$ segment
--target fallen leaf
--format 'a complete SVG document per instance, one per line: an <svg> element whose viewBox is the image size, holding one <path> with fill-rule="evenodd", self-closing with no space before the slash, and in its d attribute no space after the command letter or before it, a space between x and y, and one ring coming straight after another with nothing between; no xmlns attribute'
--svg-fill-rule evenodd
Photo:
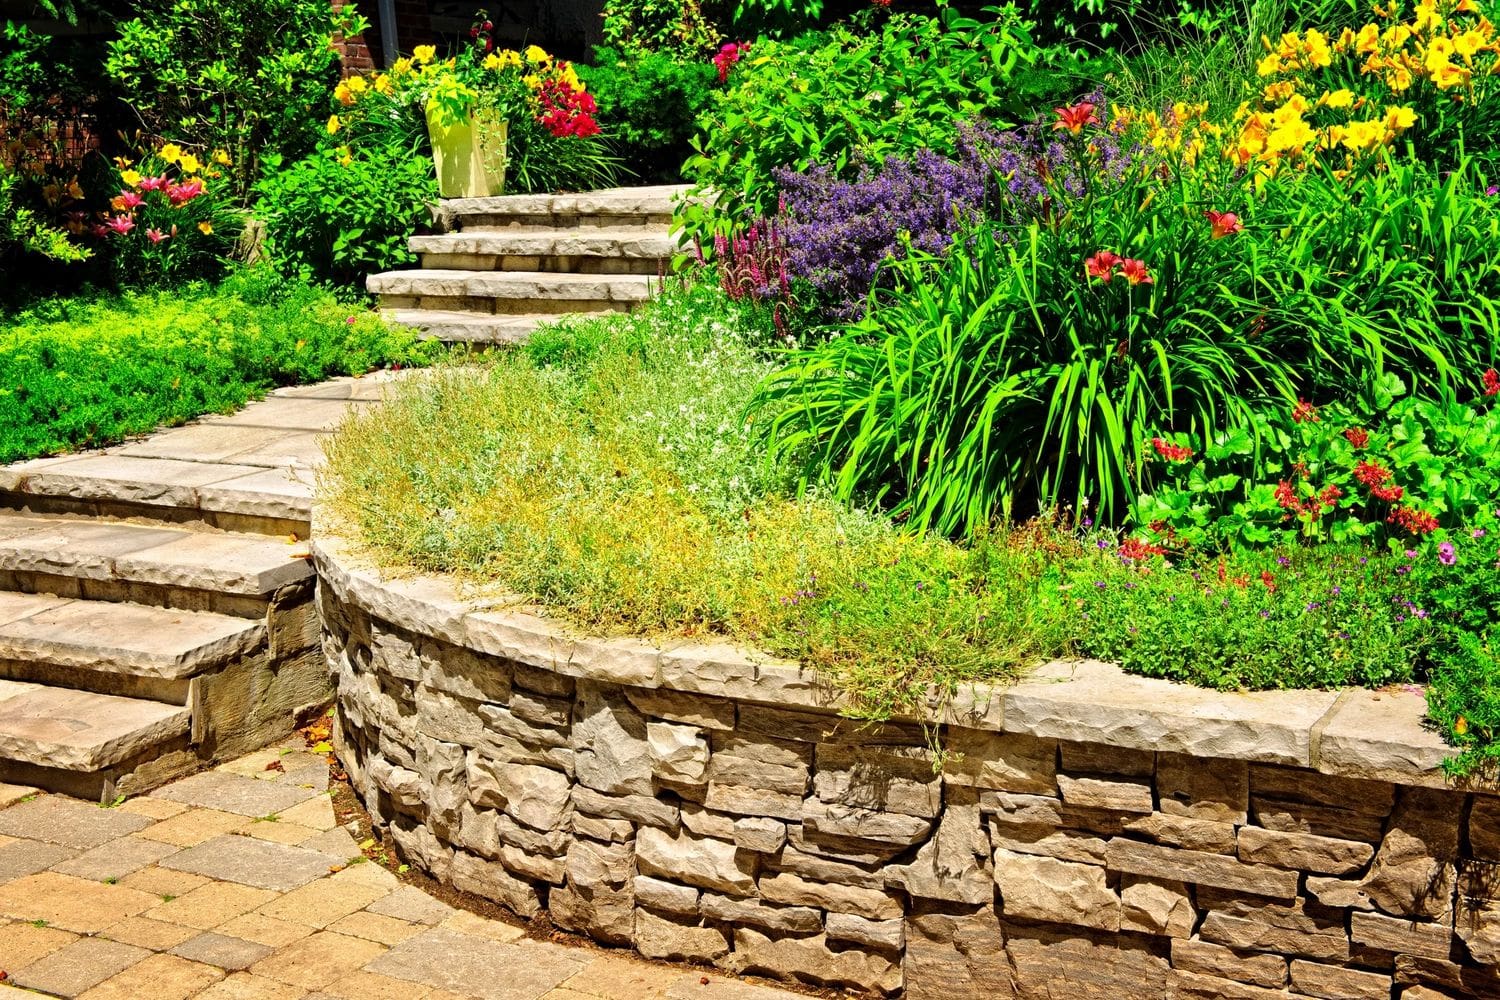
<svg viewBox="0 0 1500 1000"><path fill-rule="evenodd" d="M285 772L285 768L280 760L272 760L264 768L265 771Z"/></svg>
<svg viewBox="0 0 1500 1000"><path fill-rule="evenodd" d="M311 748L313 753L331 753L333 750L331 743L325 740L316 744Z"/></svg>
<svg viewBox="0 0 1500 1000"><path fill-rule="evenodd" d="M337 873L344 870L347 866L344 864L336 864L328 866L330 873Z"/></svg>

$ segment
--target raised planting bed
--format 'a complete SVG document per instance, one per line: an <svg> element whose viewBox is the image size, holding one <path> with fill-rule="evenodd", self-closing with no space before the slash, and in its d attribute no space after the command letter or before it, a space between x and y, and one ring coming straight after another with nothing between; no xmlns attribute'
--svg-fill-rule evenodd
<svg viewBox="0 0 1500 1000"><path fill-rule="evenodd" d="M1500 788L1449 784L1438 767L1448 748L1423 726L1424 698L1416 689L1223 693L1133 676L1100 662L1051 662L1012 687L977 687L923 719L868 725L839 716L840 698L807 670L733 647L577 638L551 622L463 596L447 577L391 578L369 567L343 538L321 535L315 544L326 650L339 697L338 750L356 790L410 862L444 882L652 958L698 960L730 971L910 997L1500 997Z"/></svg>

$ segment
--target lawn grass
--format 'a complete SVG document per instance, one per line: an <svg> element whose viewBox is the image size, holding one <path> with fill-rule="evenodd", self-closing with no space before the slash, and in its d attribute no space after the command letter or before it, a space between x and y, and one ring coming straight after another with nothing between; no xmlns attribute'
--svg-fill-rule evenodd
<svg viewBox="0 0 1500 1000"><path fill-rule="evenodd" d="M266 268L248 268L217 287L195 284L169 291L44 301L12 315L0 315L0 463L105 445L209 413L230 412L275 387L364 372L384 365L426 363L437 352L417 342L409 331L392 329L366 309L341 305L328 293L274 278Z"/></svg>

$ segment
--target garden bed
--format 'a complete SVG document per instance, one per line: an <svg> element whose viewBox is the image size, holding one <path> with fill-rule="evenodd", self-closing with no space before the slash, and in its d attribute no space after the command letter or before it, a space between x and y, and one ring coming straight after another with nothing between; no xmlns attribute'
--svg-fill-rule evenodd
<svg viewBox="0 0 1500 1000"><path fill-rule="evenodd" d="M707 961L726 969L915 997L979 995L1032 996L1104 988L1121 997L1258 995L1253 987L1290 988L1293 994L1387 996L1397 983L1483 996L1500 986L1500 912L1485 874L1500 862L1500 799L1494 786L1453 787L1440 771L1445 745L1422 727L1423 698L1408 691L1220 693L1127 675L1101 662L1052 662L1011 687L972 686L925 718L863 724L835 714L846 704L810 670L733 646L584 639L544 619L465 595L451 576L393 577L379 571L321 520L315 547L330 668L339 689L339 751L355 788L413 865L530 917L545 910L558 925L655 957Z"/></svg>

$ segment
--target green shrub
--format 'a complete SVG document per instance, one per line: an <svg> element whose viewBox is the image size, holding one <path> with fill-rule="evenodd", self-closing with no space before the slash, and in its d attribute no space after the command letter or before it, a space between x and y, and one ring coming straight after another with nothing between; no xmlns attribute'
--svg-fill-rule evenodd
<svg viewBox="0 0 1500 1000"><path fill-rule="evenodd" d="M674 182L680 179L682 165L691 153L695 120L711 100L716 71L706 58L683 60L666 53L627 54L626 50L595 48L593 55L594 66L579 66L577 70L598 103L600 118L607 123L612 141L625 164L645 182Z"/></svg>
<svg viewBox="0 0 1500 1000"><path fill-rule="evenodd" d="M1025 24L1011 14L983 24L944 8L940 17L898 14L887 18L877 32L846 24L786 41L760 40L730 69L726 87L717 91L710 107L698 118L695 152L684 169L691 181L720 193L716 211L721 217L739 219L746 213L768 216L776 210L773 171L784 166L799 170L817 162L852 177L861 165L926 148L948 153L954 147L957 121L983 114L1005 121L1012 109L1008 79L1033 53Z"/></svg>
<svg viewBox="0 0 1500 1000"><path fill-rule="evenodd" d="M433 354L431 348L416 345L409 332L390 330L374 314L337 305L328 294L272 278L264 268L252 268L216 289L194 284L156 293L94 299L57 299L0 322L0 463L110 443L211 412L229 412L273 387L363 372L387 363L419 363Z"/></svg>
<svg viewBox="0 0 1500 1000"><path fill-rule="evenodd" d="M233 188L240 193L246 192L257 175L261 159L270 152L296 159L311 152L322 130L330 95L339 76L338 55L331 42L336 34L357 34L361 23L322 0L175 0L151 5L150 11L118 25L118 38L110 44L106 71L150 133L206 149L228 149L234 159Z"/></svg>
<svg viewBox="0 0 1500 1000"><path fill-rule="evenodd" d="M607 47L632 56L660 53L683 59L706 58L706 53L720 41L720 30L705 13L699 0L605 0L602 13L604 42Z"/></svg>
<svg viewBox="0 0 1500 1000"><path fill-rule="evenodd" d="M17 182L16 175L0 161L0 262L9 256L25 253L32 253L53 261L68 263L87 259L91 254L88 249L74 244L65 232L49 225L37 217L35 210L17 203L14 194Z"/></svg>
<svg viewBox="0 0 1500 1000"><path fill-rule="evenodd" d="M437 198L437 189L431 161L408 148L375 144L346 153L325 148L268 175L255 187L260 200L256 211L265 224L269 253L280 268L302 280L356 287L364 275L405 265L416 259L406 246L414 230L427 217L426 203Z"/></svg>

